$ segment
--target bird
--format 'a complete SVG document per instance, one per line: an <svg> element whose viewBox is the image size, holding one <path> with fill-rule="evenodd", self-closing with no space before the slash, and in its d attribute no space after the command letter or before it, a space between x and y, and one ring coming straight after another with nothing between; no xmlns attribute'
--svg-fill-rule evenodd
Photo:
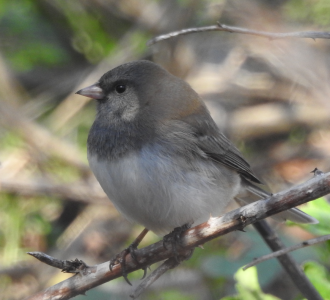
<svg viewBox="0 0 330 300"><path fill-rule="evenodd" d="M253 172L250 166L241 153L225 135L221 132L212 118L204 102L188 83L173 75L157 64L146 60L139 60L122 64L107 72L94 84L78 91L77 94L95 99L97 103L97 113L87 139L87 155L90 167L101 186L118 211L130 221L141 225L158 235L166 235L174 229L185 225L194 226L206 221L211 217L223 214L228 204L242 193L249 191L261 198L266 198L270 194L260 187L261 182ZM277 219L284 220L289 219L298 223L317 223L316 219L297 209L293 208L277 215ZM254 200L246 199L246 203Z"/></svg>

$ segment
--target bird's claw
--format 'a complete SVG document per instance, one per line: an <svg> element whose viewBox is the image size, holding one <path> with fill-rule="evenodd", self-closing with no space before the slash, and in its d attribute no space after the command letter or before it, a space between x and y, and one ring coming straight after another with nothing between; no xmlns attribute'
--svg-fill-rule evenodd
<svg viewBox="0 0 330 300"><path fill-rule="evenodd" d="M115 258L111 259L109 264L109 268L111 272L116 264L120 264L123 278L124 278L126 282L130 285L132 285L127 276L126 267L126 257L130 252L130 245L129 247L125 249L115 256ZM131 255L133 259L134 259L132 255L132 252Z"/></svg>
<svg viewBox="0 0 330 300"><path fill-rule="evenodd" d="M144 271L142 278L140 280L146 279L145 278L147 274L147 268L149 267L145 267L141 269Z"/></svg>
<svg viewBox="0 0 330 300"><path fill-rule="evenodd" d="M138 265L139 264L138 259L136 254L137 246L133 243L128 247L123 250L123 251L116 255L116 257L110 260L109 266L110 272L116 264L120 264L122 272L122 275L126 282L130 285L132 285L127 276L126 263L126 257L129 253L130 254L134 263ZM141 279L145 279L147 272L147 267L141 269L144 271L143 277Z"/></svg>

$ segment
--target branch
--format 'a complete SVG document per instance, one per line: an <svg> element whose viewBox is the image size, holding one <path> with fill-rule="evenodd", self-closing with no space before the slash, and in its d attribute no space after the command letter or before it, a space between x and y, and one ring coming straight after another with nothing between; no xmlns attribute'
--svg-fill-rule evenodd
<svg viewBox="0 0 330 300"><path fill-rule="evenodd" d="M150 46L158 42L172 38L177 36L190 34L193 33L212 31L218 31L234 33L248 34L268 38L272 40L276 39L291 38L310 38L315 39L319 38L326 39L330 39L330 32L306 31L299 32L277 33L273 33L269 32L246 29L247 28L236 27L218 23L217 25L208 26L196 28L190 28L172 32L162 35L156 37L152 39L147 42L147 46Z"/></svg>
<svg viewBox="0 0 330 300"><path fill-rule="evenodd" d="M148 287L162 275L169 270L174 268L179 265L179 262L173 257L168 259L161 265L148 276L134 291L130 296L131 298L135 299L139 297Z"/></svg>
<svg viewBox="0 0 330 300"><path fill-rule="evenodd" d="M261 257L256 259L252 262L243 267L243 270L245 270L260 263L270 259L275 258L287 253L306 247L310 246L330 240L330 234L307 240L300 243L272 253Z"/></svg>
<svg viewBox="0 0 330 300"><path fill-rule="evenodd" d="M89 185L84 184L83 182L79 183L75 183L65 184L54 183L47 181L42 182L35 180L21 180L13 178L11 179L0 179L0 191L17 194L25 196L48 195L55 195L64 199L69 199L73 201L78 201L86 203L100 204L107 205L111 205L111 203L101 188L93 188Z"/></svg>
<svg viewBox="0 0 330 300"><path fill-rule="evenodd" d="M62 159L69 164L75 167L84 174L88 174L90 171L89 167L80 158L81 154L76 147L63 141L48 130L44 128L40 125L33 121L28 119L24 114L13 106L8 102L0 101L0 125L9 130L16 130L24 138L27 143L48 156L50 153Z"/></svg>
<svg viewBox="0 0 330 300"><path fill-rule="evenodd" d="M58 268L62 270L62 272L69 273L80 273L80 272L88 267L82 260L75 259L70 261L57 259L44 253L40 252L29 252L26 254L28 254L34 257L40 261L49 265L53 267Z"/></svg>
<svg viewBox="0 0 330 300"><path fill-rule="evenodd" d="M291 255L287 254L283 254L282 256L278 257L278 261L289 276L302 295L307 299L319 300L323 300L320 294L312 284L298 263L294 259ZM278 236L270 226L264 219L260 221L253 224L253 225L271 249L273 251L277 251L285 248L285 246ZM315 169L314 171L316 172L319 170Z"/></svg>
<svg viewBox="0 0 330 300"><path fill-rule="evenodd" d="M270 216L318 198L330 193L330 173L325 173L314 177L303 184L294 187L288 190L273 195L267 199L258 201L232 211L221 217L211 217L208 221L193 228L186 230L182 235L179 248L177 253L184 255L186 251L209 241L215 238L236 230L241 230L246 226ZM54 298L68 299L79 294L83 294L87 291L106 282L122 276L122 272L119 264L114 266L112 272L109 269L109 261L101 264L85 268L79 273L72 277L30 297L28 300L47 299L56 299ZM126 271L129 273L139 269L147 267L155 263L169 258L174 255L170 246L167 250L163 246L163 241L160 241L147 247L138 250L135 252L139 262L138 266L129 254L126 258Z"/></svg>

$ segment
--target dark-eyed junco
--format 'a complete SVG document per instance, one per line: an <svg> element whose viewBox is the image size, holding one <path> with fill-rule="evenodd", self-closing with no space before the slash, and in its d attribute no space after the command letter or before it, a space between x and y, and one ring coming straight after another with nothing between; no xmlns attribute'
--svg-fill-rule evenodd
<svg viewBox="0 0 330 300"><path fill-rule="evenodd" d="M88 158L90 166L100 184L117 209L129 220L139 223L157 234L165 234L177 227L187 224L197 225L212 216L217 216L223 213L228 203L245 188L261 197L267 196L266 192L253 183L260 183L237 148L220 132L199 95L184 81L172 75L158 65L148 61L133 61L119 66L104 74L98 82L77 92L77 94L97 99L97 115L88 137ZM316 223L317 220L297 209L291 209L277 216L283 219L288 219L301 223Z"/></svg>

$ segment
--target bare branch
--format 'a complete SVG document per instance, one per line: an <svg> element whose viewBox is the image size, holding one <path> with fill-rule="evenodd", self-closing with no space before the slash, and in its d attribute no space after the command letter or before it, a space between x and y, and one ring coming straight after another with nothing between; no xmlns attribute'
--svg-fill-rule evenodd
<svg viewBox="0 0 330 300"><path fill-rule="evenodd" d="M272 40L276 39L291 38L305 38L318 39L316 38L329 39L330 37L330 32L306 31L299 32L277 33L273 33L269 32L246 29L247 28L236 27L218 23L217 25L208 26L196 28L190 28L172 32L162 35L156 37L148 41L146 45L150 46L158 42L182 35L186 35L192 33L204 32L209 31L218 31L234 33L248 34L268 38Z"/></svg>
<svg viewBox="0 0 330 300"><path fill-rule="evenodd" d="M318 198L330 193L330 173L316 176L304 183L288 190L273 195L267 199L258 201L232 211L221 217L211 217L208 221L193 228L186 230L182 235L180 245L182 246L177 249L178 253L184 255L186 251L215 238L236 230L240 230L246 226L270 216L299 205ZM109 261L101 264L90 267L88 267L80 273L37 294L27 299L31 300L44 299L42 300L59 298L64 299L69 299L76 295L85 293L88 290L113 279L120 277L122 273L120 265L116 264L110 272L109 267ZM129 254L126 258L126 269L127 273L149 266L155 263L169 258L174 255L170 246L168 250L163 247L163 242L160 241L147 247L140 249L135 252L139 262L138 266Z"/></svg>
<svg viewBox="0 0 330 300"><path fill-rule="evenodd" d="M80 272L88 267L82 260L75 259L75 260L68 261L70 260L60 260L41 252L30 252L26 253L34 257L40 261L49 265L53 267L61 269L63 272L68 273L80 273Z"/></svg>
<svg viewBox="0 0 330 300"><path fill-rule="evenodd" d="M287 253L282 255L277 258L279 262L282 266L302 295L307 299L320 300L324 300L303 271L301 267L294 259L291 255ZM271 227L264 219L253 224L255 228L259 233L272 251L277 251L285 248L285 246L274 230Z"/></svg>
<svg viewBox="0 0 330 300"><path fill-rule="evenodd" d="M204 32L209 31L219 31L219 26L215 25L211 25L213 26L208 26L196 28L192 28L184 29L177 31L171 32L167 34L157 36L157 37L151 39L147 42L147 46L150 46L158 42L175 37L180 35L184 35L192 33Z"/></svg>
<svg viewBox="0 0 330 300"><path fill-rule="evenodd" d="M169 270L174 268L179 265L179 262L173 257L168 259L161 265L148 276L134 291L130 296L131 298L135 299L139 297L146 289L162 275Z"/></svg>
<svg viewBox="0 0 330 300"><path fill-rule="evenodd" d="M0 104L0 125L11 130L14 129L24 138L27 143L43 153L48 155L51 153L62 159L69 164L74 166L83 173L89 174L90 170L86 164L80 158L81 154L76 147L63 141L47 130L35 122L25 117L23 113L13 107L10 103L1 101Z"/></svg>
<svg viewBox="0 0 330 300"><path fill-rule="evenodd" d="M167 272L169 270L174 268L178 266L182 261L187 260L192 256L193 252L193 250L189 249L191 250L186 250L186 253L180 255L180 257L172 257L168 259L161 265L155 270L139 285L138 286L130 296L134 299L138 298L147 288L161 276Z"/></svg>
<svg viewBox="0 0 330 300"><path fill-rule="evenodd" d="M96 204L111 205L111 203L101 188L92 188L92 187L82 183L78 183L62 184L47 182L42 182L35 180L21 180L14 178L10 179L0 179L0 191L17 194L25 196L46 195L55 195L60 197L63 199L70 199L70 200Z"/></svg>
<svg viewBox="0 0 330 300"><path fill-rule="evenodd" d="M252 262L243 267L243 271L253 266L270 259L275 258L282 255L299 249L321 243L325 241L330 240L330 234L311 239L310 239L295 245L272 253L261 257L256 259Z"/></svg>

